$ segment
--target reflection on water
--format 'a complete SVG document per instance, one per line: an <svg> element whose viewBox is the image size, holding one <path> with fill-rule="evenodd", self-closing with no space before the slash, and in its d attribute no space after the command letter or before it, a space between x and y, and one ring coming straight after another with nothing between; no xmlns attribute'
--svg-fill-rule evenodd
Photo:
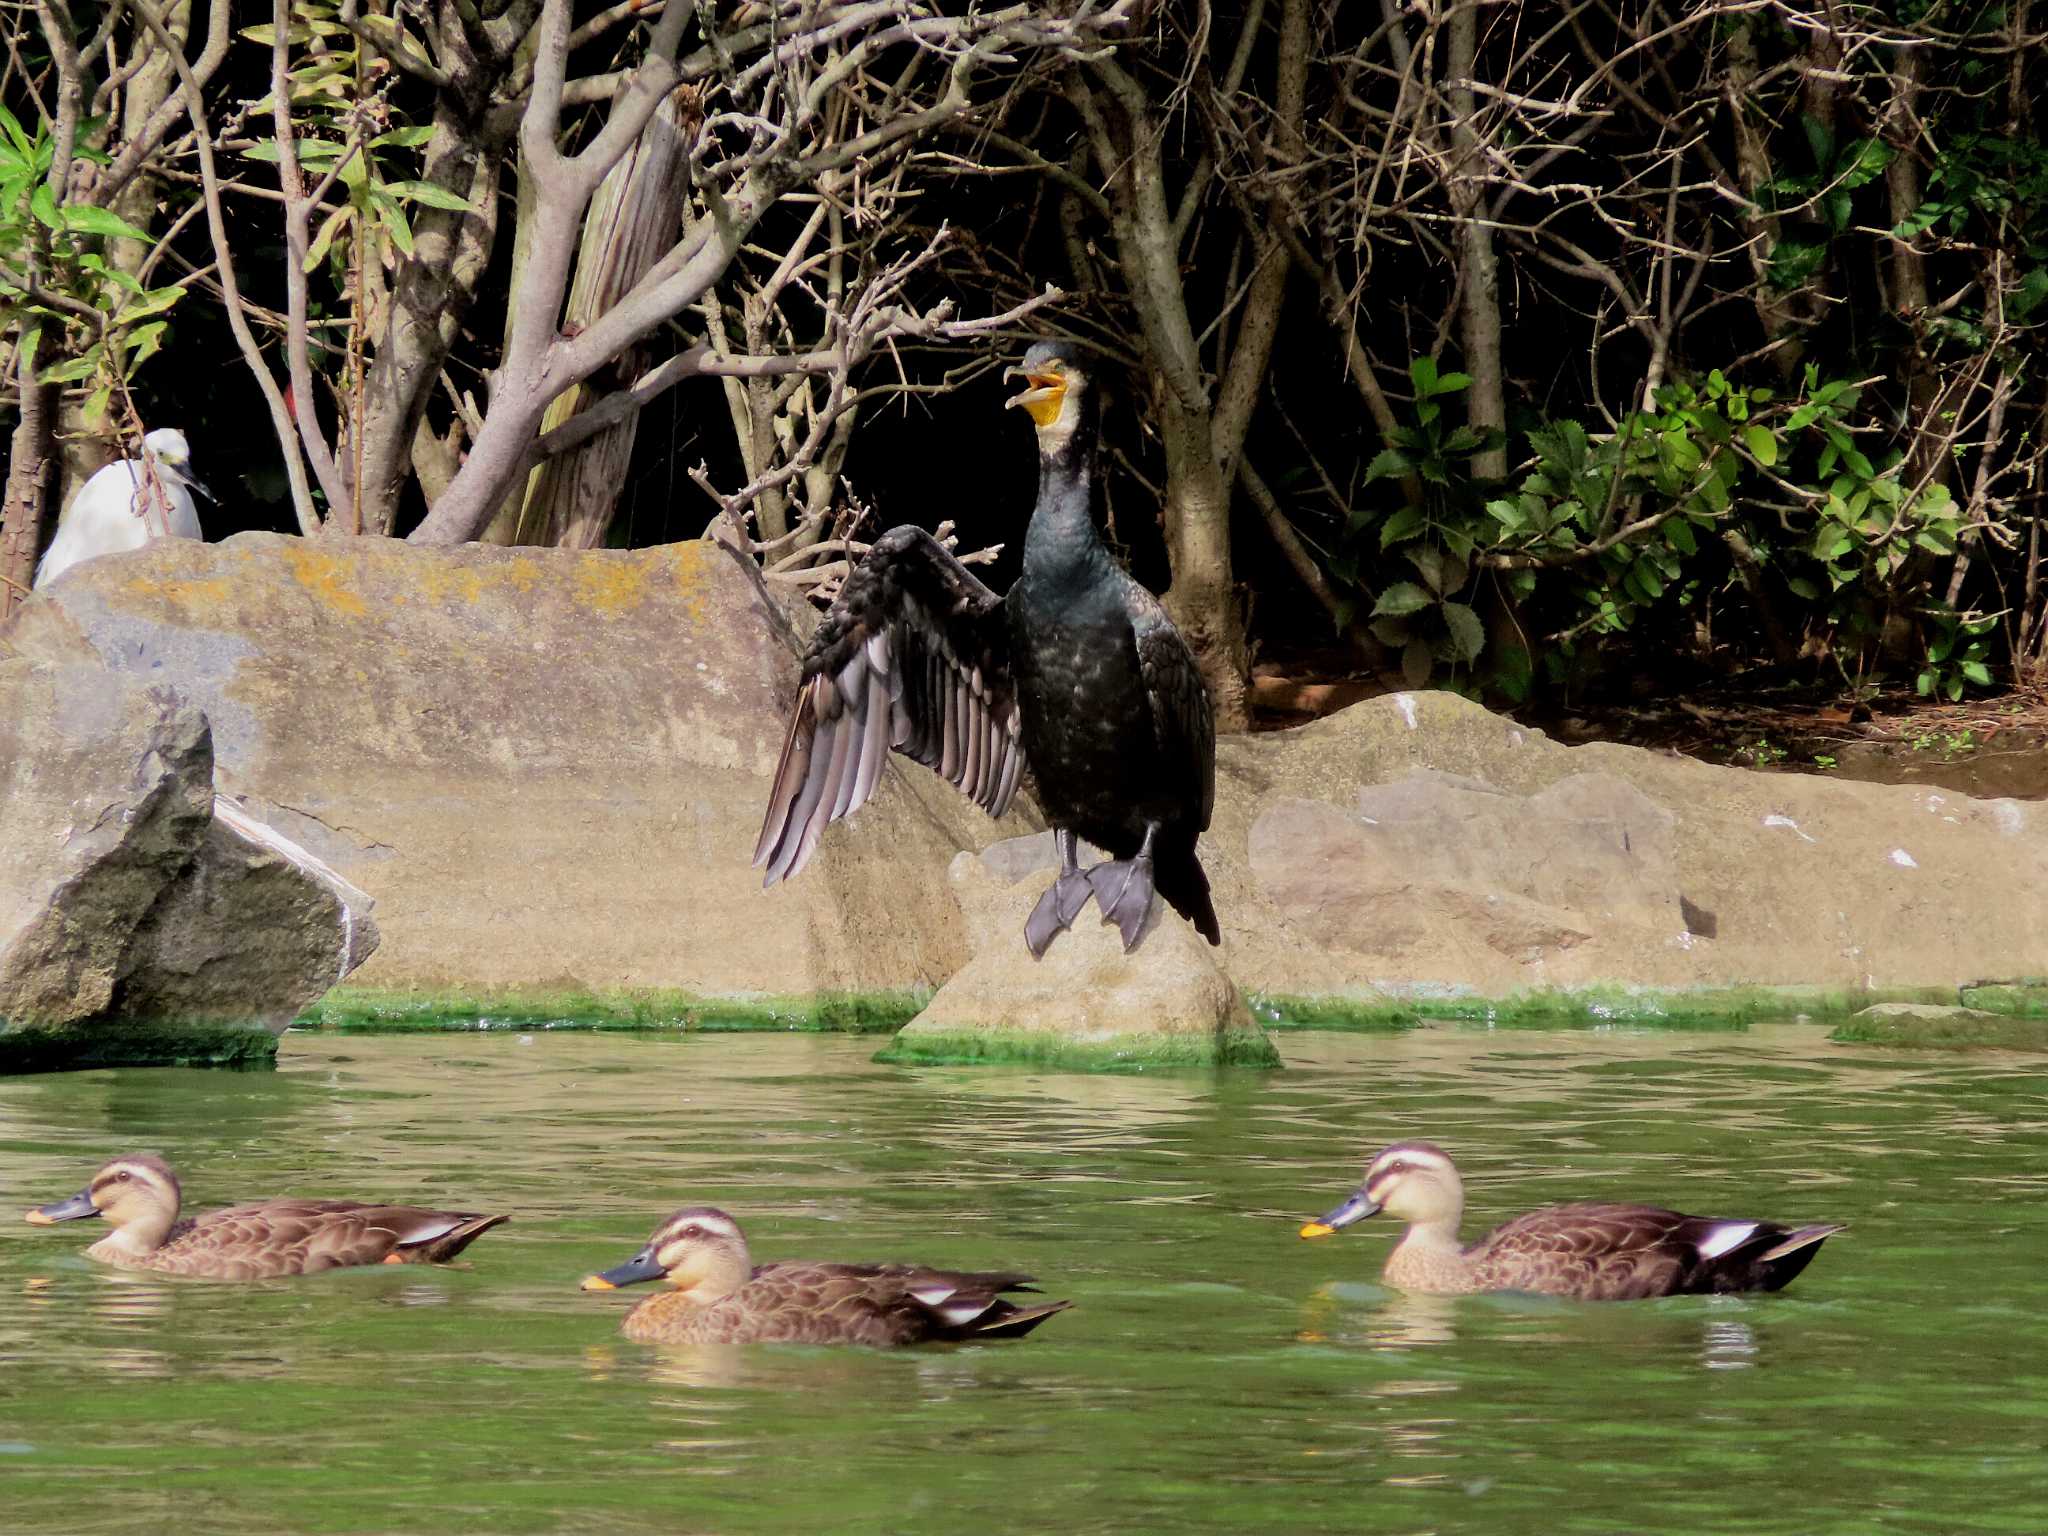
<svg viewBox="0 0 2048 1536"><path fill-rule="evenodd" d="M516 1219L448 1270L389 1267L238 1287L109 1271L81 1258L79 1234L0 1224L0 1444L7 1457L8 1532L154 1531L203 1506L207 1530L568 1531L662 1524L731 1531L1537 1531L1954 1532L1964 1508L2007 1530L2042 1530L2045 1318L2037 1300L2048 1082L2034 1059L1858 1054L1795 1026L1725 1034L1418 1031L1396 1036L1284 1035L1285 1073L1112 1077L873 1066L873 1041L814 1037L289 1038L277 1074L98 1072L0 1082L0 1200L21 1208L73 1188L108 1154L154 1149L174 1161L194 1209L278 1194L327 1194L512 1211ZM1376 1283L1395 1230L1374 1223L1316 1245L1293 1237L1383 1143L1412 1135L1443 1141L1467 1172L1471 1228L1553 1200L1636 1197L1714 1214L1851 1223L1786 1294L1592 1307L1535 1297L1408 1297ZM759 1258L890 1259L1029 1271L1078 1305L1024 1341L893 1353L792 1346L647 1349L616 1332L631 1300L579 1293L577 1279L637 1246L668 1210L702 1200L734 1212Z"/></svg>

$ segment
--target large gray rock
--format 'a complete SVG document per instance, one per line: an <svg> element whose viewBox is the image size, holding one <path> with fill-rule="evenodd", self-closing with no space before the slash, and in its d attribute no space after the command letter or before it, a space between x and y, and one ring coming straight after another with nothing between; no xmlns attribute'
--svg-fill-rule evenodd
<svg viewBox="0 0 2048 1536"><path fill-rule="evenodd" d="M1216 820L1204 843L1232 976L1249 991L1306 996L1462 989L1490 997L1551 988L1712 989L1775 986L1837 990L1945 988L1981 978L2048 974L2048 814L2031 802L1974 800L1948 792L1715 767L1670 755L1608 744L1566 748L1447 692L1374 698L1303 729L1220 742Z"/></svg>
<svg viewBox="0 0 2048 1536"><path fill-rule="evenodd" d="M1051 877L1050 834L999 845L981 858L962 852L953 861L948 878L970 925L973 956L898 1034L880 1059L901 1062L1014 1062L1120 1070L1217 1065L1278 1065L1278 1055L1250 1015L1238 990L1214 958L1216 951L1163 903L1156 903L1135 950L1126 954L1119 934L1092 905L1036 960L1022 942L1023 923Z"/></svg>
<svg viewBox="0 0 2048 1536"><path fill-rule="evenodd" d="M355 979L364 986L477 990L679 990L714 997L932 988L966 960L965 929L944 877L951 855L1001 832L925 770L901 763L857 819L830 829L799 878L765 892L749 860L794 693L796 667L772 615L725 550L705 541L630 552L416 547L385 539L314 540L250 533L213 546L174 540L78 570L20 611L10 638L27 655L91 659L135 679L172 679L211 719L220 789L376 899L384 943Z"/></svg>
<svg viewBox="0 0 2048 1536"><path fill-rule="evenodd" d="M14 1026L69 1027L105 1016L115 1003L135 929L187 867L211 819L212 756L205 719L168 688L145 688L88 665L54 666L0 659L0 773L6 785L0 805L0 1019Z"/></svg>
<svg viewBox="0 0 2048 1536"><path fill-rule="evenodd" d="M969 962L969 925L945 875L955 853L1035 830L1029 816L994 825L926 771L901 762L860 816L829 829L809 870L766 893L748 863L797 672L771 613L722 548L701 542L627 553L414 548L384 540L313 541L247 534L213 547L174 540L75 572L24 607L9 636L20 651L51 663L89 661L143 683L173 682L212 720L221 790L377 901L386 941L356 979L393 986L651 991L762 997L937 987ZM1852 994L2048 974L2048 816L2032 803L1716 767L1622 746L1563 747L1448 693L1371 699L1306 728L1219 742L1216 822L1201 844L1226 942L1213 956L1247 993L1366 999L1457 990L1495 997L1545 989L1798 987ZM988 856L1010 882L1045 851L1009 843ZM1020 917L997 942L1021 959Z"/></svg>
<svg viewBox="0 0 2048 1536"><path fill-rule="evenodd" d="M182 1059L250 1059L270 1055L277 1032L376 945L368 899L232 805L215 803L211 742L205 718L168 686L145 687L93 665L51 665L15 658L0 661L0 974L0 1068Z"/></svg>

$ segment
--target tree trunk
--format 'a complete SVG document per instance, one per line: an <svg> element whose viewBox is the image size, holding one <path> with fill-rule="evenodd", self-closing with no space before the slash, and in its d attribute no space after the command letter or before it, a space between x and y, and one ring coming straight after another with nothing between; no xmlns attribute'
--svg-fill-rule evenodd
<svg viewBox="0 0 2048 1536"><path fill-rule="evenodd" d="M1229 486L1217 458L1213 412L1191 323L1166 191L1161 128L1141 85L1110 60L1090 65L1106 89L1100 96L1077 83L1074 99L1088 126L1099 170L1109 183L1112 229L1140 328L1167 470L1163 523L1172 581L1162 600L1190 646L1211 693L1219 729L1245 728L1248 660L1242 613L1232 577Z"/></svg>
<svg viewBox="0 0 2048 1536"><path fill-rule="evenodd" d="M0 510L0 623L28 593L36 565L49 496L53 456L50 426L51 389L34 383L34 369L17 355L20 406L17 426L12 436L4 505Z"/></svg>
<svg viewBox="0 0 2048 1536"><path fill-rule="evenodd" d="M1468 423L1475 431L1506 430L1498 258L1488 217L1490 210L1483 175L1485 167L1484 146L1473 122L1477 109L1475 94L1467 85L1454 85L1448 90L1454 112L1450 135L1454 151L1448 194L1457 217L1461 267L1460 326L1465 368L1471 381L1467 394ZM1448 62L1450 78L1462 82L1474 78L1478 9L1476 0L1460 0L1450 12ZM1483 479L1501 479L1508 472L1505 441L1499 446L1471 456L1472 472Z"/></svg>
<svg viewBox="0 0 2048 1536"><path fill-rule="evenodd" d="M675 96L663 100L635 145L605 176L586 213L566 314L566 328L579 329L603 314L637 283L674 242L682 222L688 181L683 161L687 146L680 126ZM503 542L585 549L603 546L630 463L637 429L637 411L579 446L536 467L528 476L524 497L514 509ZM597 379L564 390L549 406L540 427L543 433L564 423L608 392ZM629 383L645 366L645 350L635 346L615 363L613 378ZM492 531L495 537L505 519L502 512Z"/></svg>

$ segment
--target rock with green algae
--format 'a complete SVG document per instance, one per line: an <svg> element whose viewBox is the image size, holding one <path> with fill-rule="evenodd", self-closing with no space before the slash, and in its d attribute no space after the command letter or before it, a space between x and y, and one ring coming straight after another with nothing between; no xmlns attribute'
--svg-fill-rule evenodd
<svg viewBox="0 0 2048 1536"><path fill-rule="evenodd" d="M1895 1002L1873 1005L1845 1021L1829 1035L1836 1042L1934 1049L1988 1048L2039 1051L2048 1050L2048 1021L1956 1005Z"/></svg>
<svg viewBox="0 0 2048 1536"><path fill-rule="evenodd" d="M948 876L968 925L973 956L876 1058L893 1063L1018 1063L1071 1069L1121 1071L1230 1065L1277 1066L1279 1057L1209 945L1163 903L1156 903L1138 946L1126 955L1116 929L1099 921L1093 905L1036 960L1023 943L1023 926L1050 872L1038 872L1006 885L970 852L954 858Z"/></svg>

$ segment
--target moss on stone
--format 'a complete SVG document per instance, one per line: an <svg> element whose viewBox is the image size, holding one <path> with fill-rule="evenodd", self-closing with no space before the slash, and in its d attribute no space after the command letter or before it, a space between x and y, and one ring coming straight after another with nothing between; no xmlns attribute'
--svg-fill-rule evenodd
<svg viewBox="0 0 2048 1536"><path fill-rule="evenodd" d="M1830 1040L1841 1043L1908 1048L1953 1050L1970 1049L2048 1050L2048 1020L1958 1009L1947 1015L1854 1017L1844 1021L1829 1033Z"/></svg>
<svg viewBox="0 0 2048 1536"><path fill-rule="evenodd" d="M1259 992L1246 998L1254 1017L1268 1029L1364 1032L1391 1032L1418 1028L1424 1022L1416 1002L1379 996L1367 997L1333 996L1309 997Z"/></svg>
<svg viewBox="0 0 2048 1536"><path fill-rule="evenodd" d="M0 1030L0 1075L116 1067L171 1066L266 1069L274 1066L278 1047L276 1035L257 1027L132 1023L116 1026L98 1025L86 1030L25 1027Z"/></svg>
<svg viewBox="0 0 2048 1536"><path fill-rule="evenodd" d="M2030 980L1991 983L1961 988L1956 998L1964 1007L2029 1019L2048 1018L2048 981Z"/></svg>
<svg viewBox="0 0 2048 1536"><path fill-rule="evenodd" d="M790 1031L884 1033L898 1028L921 1009L925 999L915 994L822 993L808 998L708 998L673 990L594 992L561 990L416 992L339 987L301 1015L294 1027L346 1033L423 1033L489 1030L624 1031Z"/></svg>
<svg viewBox="0 0 2048 1536"><path fill-rule="evenodd" d="M1278 1052L1260 1028L1244 1028L1214 1033L1138 1033L1083 1040L1047 1031L902 1031L872 1059L890 1065L1010 1065L1085 1072L1136 1072L1234 1067L1274 1068L1280 1065Z"/></svg>

